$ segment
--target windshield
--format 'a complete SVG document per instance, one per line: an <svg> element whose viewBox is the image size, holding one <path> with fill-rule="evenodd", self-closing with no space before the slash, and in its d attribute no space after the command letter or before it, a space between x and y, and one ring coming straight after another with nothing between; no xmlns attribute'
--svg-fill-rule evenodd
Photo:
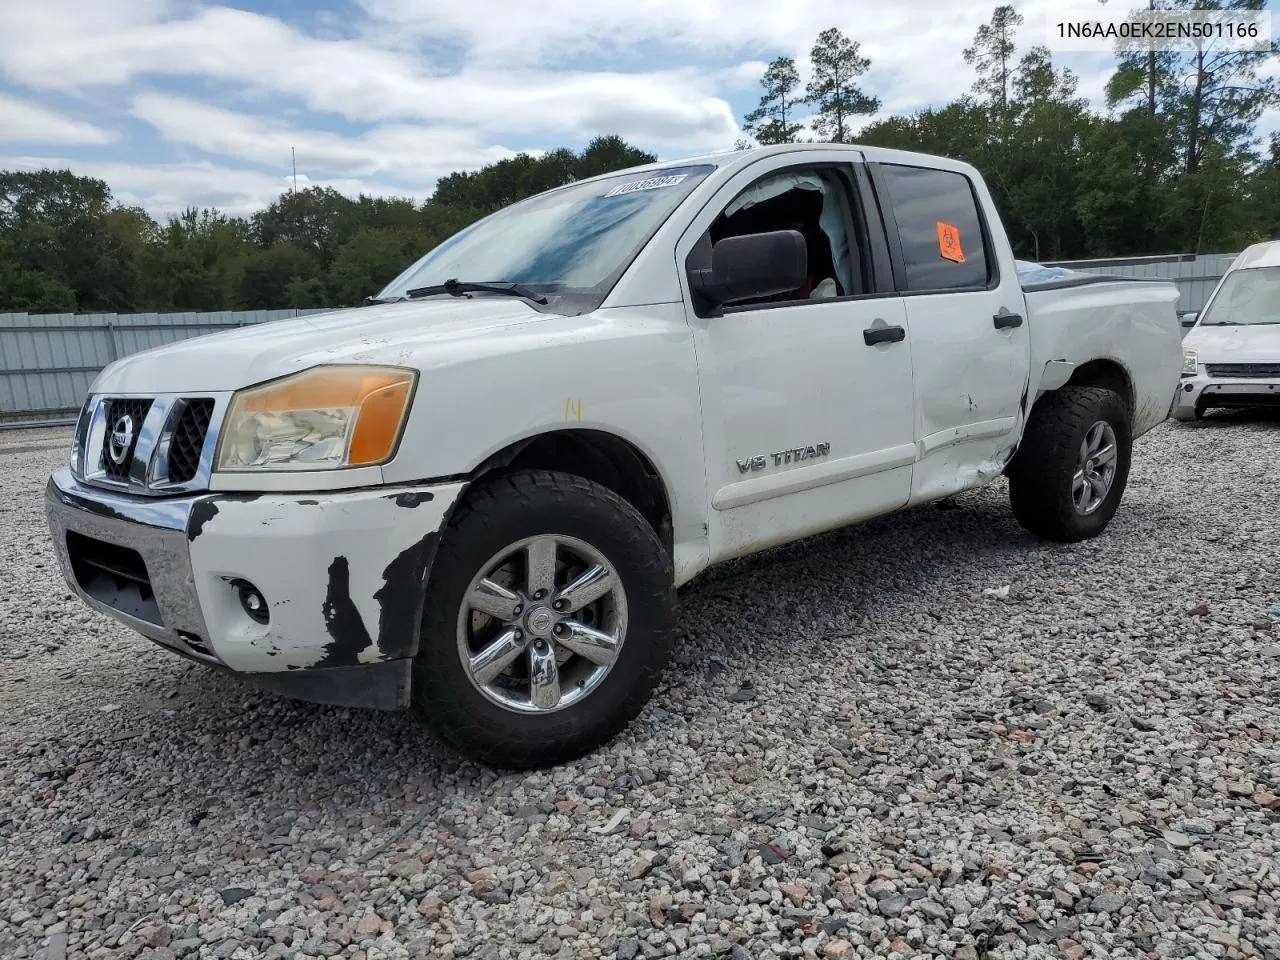
<svg viewBox="0 0 1280 960"><path fill-rule="evenodd" d="M708 164L630 173L555 190L512 205L452 236L411 266L377 295L381 301L405 296L409 290L438 285L452 279L470 282L513 282L548 297L574 296L597 300L608 291L648 239L714 166Z"/></svg>
<svg viewBox="0 0 1280 960"><path fill-rule="evenodd" d="M1274 324L1280 323L1280 265L1242 269L1229 273L1200 322L1200 326Z"/></svg>

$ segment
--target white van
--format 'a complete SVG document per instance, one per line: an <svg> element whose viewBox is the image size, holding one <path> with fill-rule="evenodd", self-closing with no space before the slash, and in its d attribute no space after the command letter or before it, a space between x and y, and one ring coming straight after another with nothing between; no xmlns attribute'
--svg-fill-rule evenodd
<svg viewBox="0 0 1280 960"><path fill-rule="evenodd" d="M1184 368L1171 415L1181 421L1198 420L1209 407L1280 406L1280 240L1252 245L1237 256L1184 340Z"/></svg>

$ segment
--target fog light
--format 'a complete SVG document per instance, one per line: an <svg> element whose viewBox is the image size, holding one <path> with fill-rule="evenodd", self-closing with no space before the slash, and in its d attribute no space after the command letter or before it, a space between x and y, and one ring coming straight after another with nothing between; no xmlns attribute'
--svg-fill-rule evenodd
<svg viewBox="0 0 1280 960"><path fill-rule="evenodd" d="M269 620L269 613L267 603L263 595L256 587L244 580L234 580L231 585L236 591L243 610L251 619L260 624L266 624Z"/></svg>

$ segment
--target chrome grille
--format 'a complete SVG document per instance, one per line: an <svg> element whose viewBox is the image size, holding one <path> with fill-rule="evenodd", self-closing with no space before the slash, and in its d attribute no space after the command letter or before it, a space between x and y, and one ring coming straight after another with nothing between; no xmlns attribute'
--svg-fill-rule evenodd
<svg viewBox="0 0 1280 960"><path fill-rule="evenodd" d="M131 494L154 496L208 490L213 452L216 446L222 415L230 398L230 392L194 397L166 394L148 397L90 396L78 426L73 449L73 470L80 481ZM132 438L126 435L132 427Z"/></svg>
<svg viewBox="0 0 1280 960"><path fill-rule="evenodd" d="M1210 377L1219 378L1262 379L1280 378L1280 363L1250 363L1216 364L1206 364L1206 371Z"/></svg>
<svg viewBox="0 0 1280 960"><path fill-rule="evenodd" d="M168 478L170 482L183 483L193 480L198 470L214 408L214 400L207 398L187 400L178 416L168 451Z"/></svg>

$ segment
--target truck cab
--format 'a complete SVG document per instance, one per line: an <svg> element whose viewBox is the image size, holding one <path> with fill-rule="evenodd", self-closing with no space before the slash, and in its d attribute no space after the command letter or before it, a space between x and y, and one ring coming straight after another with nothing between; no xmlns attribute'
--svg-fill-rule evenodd
<svg viewBox="0 0 1280 960"><path fill-rule="evenodd" d="M979 172L955 160L871 148L818 144L775 147L652 165L568 185L499 210L426 253L365 306L185 341L115 362L91 386L67 468L49 480L49 523L67 581L86 602L171 650L285 694L325 703L412 709L467 754L503 765L538 766L579 756L615 734L640 712L668 661L677 589L715 563L1008 478L1014 516L1036 536L1069 542L1101 534L1121 503L1134 440L1167 418L1182 359L1174 286L1031 269L1017 262Z"/></svg>

